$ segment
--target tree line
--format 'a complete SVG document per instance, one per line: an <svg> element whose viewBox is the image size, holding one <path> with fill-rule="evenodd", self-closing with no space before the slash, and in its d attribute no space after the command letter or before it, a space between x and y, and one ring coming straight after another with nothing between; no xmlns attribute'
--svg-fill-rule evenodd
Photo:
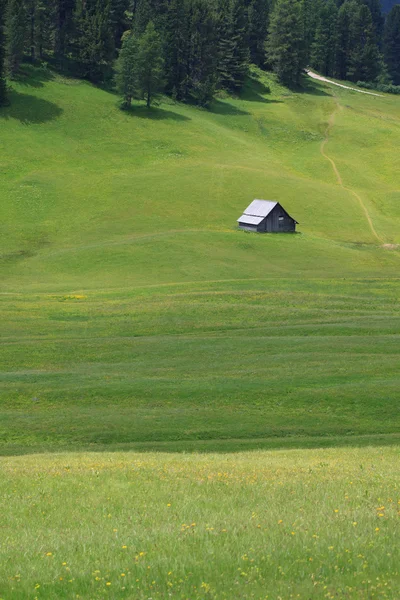
<svg viewBox="0 0 400 600"><path fill-rule="evenodd" d="M101 84L115 83L123 98L123 105L128 108L133 98L144 98L149 106L160 90L179 100L207 106L220 89L237 94L243 86L250 64L274 71L282 82L290 86L299 84L303 70L308 65L325 75L358 82L400 85L400 5L395 5L384 18L379 0L0 0L0 104L6 100L6 81L17 77L22 61L45 62L63 72Z"/></svg>

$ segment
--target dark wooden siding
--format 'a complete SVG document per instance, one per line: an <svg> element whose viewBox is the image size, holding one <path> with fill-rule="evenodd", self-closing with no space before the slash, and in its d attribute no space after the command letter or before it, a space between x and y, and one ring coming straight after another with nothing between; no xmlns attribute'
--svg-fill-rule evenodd
<svg viewBox="0 0 400 600"><path fill-rule="evenodd" d="M279 203L271 212L267 217L265 221L265 227L264 231L269 232L294 232L296 223L282 208Z"/></svg>

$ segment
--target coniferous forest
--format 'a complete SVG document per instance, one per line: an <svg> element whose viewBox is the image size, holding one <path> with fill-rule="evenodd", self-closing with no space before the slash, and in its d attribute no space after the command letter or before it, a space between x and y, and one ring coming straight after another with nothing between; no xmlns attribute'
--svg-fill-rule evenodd
<svg viewBox="0 0 400 600"><path fill-rule="evenodd" d="M123 107L129 107L133 98L143 98L149 106L160 91L180 101L188 101L206 107L218 91L240 92L251 62L261 68L274 71L282 82L289 86L299 86L304 68L309 65L323 75L358 82L365 86L397 92L400 84L400 5L395 5L384 15L379 0L239 0L0 0L0 103L7 102L7 83L18 77L23 61L47 65L69 75L87 79L97 84L115 86L123 98Z"/></svg>

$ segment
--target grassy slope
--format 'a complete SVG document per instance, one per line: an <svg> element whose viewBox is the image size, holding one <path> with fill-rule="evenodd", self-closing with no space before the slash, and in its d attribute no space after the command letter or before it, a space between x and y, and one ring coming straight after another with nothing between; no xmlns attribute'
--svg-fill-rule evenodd
<svg viewBox="0 0 400 600"><path fill-rule="evenodd" d="M120 113L114 97L83 83L36 75L16 86L12 107L0 113L2 321L0 428L0 453L9 454L54 450L104 449L235 450L258 447L387 444L398 443L399 251L382 249L382 243L399 243L399 202L398 159L400 100L364 96L311 84L307 94L289 94L271 81L271 94L253 82L240 100L220 100L210 112L169 104L151 112ZM303 450L197 455L106 453L0 458L0 503L2 531L0 543L0 599L134 598L221 599L397 598L399 589L398 520L398 447L387 448ZM255 236L236 231L235 219L254 196L279 199L300 222L301 236ZM335 161L345 182L361 199L382 242L374 236L358 198L338 185L330 165L319 152L332 113L336 118L325 150Z"/></svg>
<svg viewBox="0 0 400 600"><path fill-rule="evenodd" d="M241 99L218 100L210 112L167 103L149 113L139 106L129 114L118 110L116 97L82 82L46 77L38 72L16 85L11 107L1 112L1 213L3 373L0 428L1 452L10 453L58 448L112 448L143 447L233 449L248 445L321 444L321 436L330 439L324 443L363 442L379 437L392 442L400 429L397 404L399 337L399 251L384 249L373 233L358 198L340 185L320 149L331 115L336 115L325 150L335 161L346 185L358 193L383 243L399 243L399 187L400 104L397 97L377 98L335 89L311 81L306 93L292 94L268 80L249 84ZM300 223L300 236L253 236L236 230L235 220L253 197L277 198Z"/></svg>
<svg viewBox="0 0 400 600"><path fill-rule="evenodd" d="M298 450L199 456L189 455L116 453L19 457L1 460L0 501L2 532L0 543L0 596L6 600L109 599L246 600L333 599L350 600L397 599L399 587L399 493L398 448L373 448L366 451L359 449Z"/></svg>

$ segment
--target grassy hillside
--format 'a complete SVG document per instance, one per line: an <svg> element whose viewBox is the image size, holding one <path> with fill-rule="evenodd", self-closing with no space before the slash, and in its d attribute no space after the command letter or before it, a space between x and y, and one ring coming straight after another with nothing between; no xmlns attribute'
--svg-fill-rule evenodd
<svg viewBox="0 0 400 600"><path fill-rule="evenodd" d="M91 85L35 70L15 84L11 106L0 111L1 197L2 374L0 448L3 453L69 448L235 449L245 447L382 442L394 443L398 434L399 342L400 188L399 173L400 102L397 97L376 98L310 81L302 93L288 92L271 78L255 72L240 99L219 99L208 112L166 101L150 111L138 105L129 113L118 110L118 98ZM253 197L279 200L300 223L298 235L254 235L236 230L236 220Z"/></svg>

